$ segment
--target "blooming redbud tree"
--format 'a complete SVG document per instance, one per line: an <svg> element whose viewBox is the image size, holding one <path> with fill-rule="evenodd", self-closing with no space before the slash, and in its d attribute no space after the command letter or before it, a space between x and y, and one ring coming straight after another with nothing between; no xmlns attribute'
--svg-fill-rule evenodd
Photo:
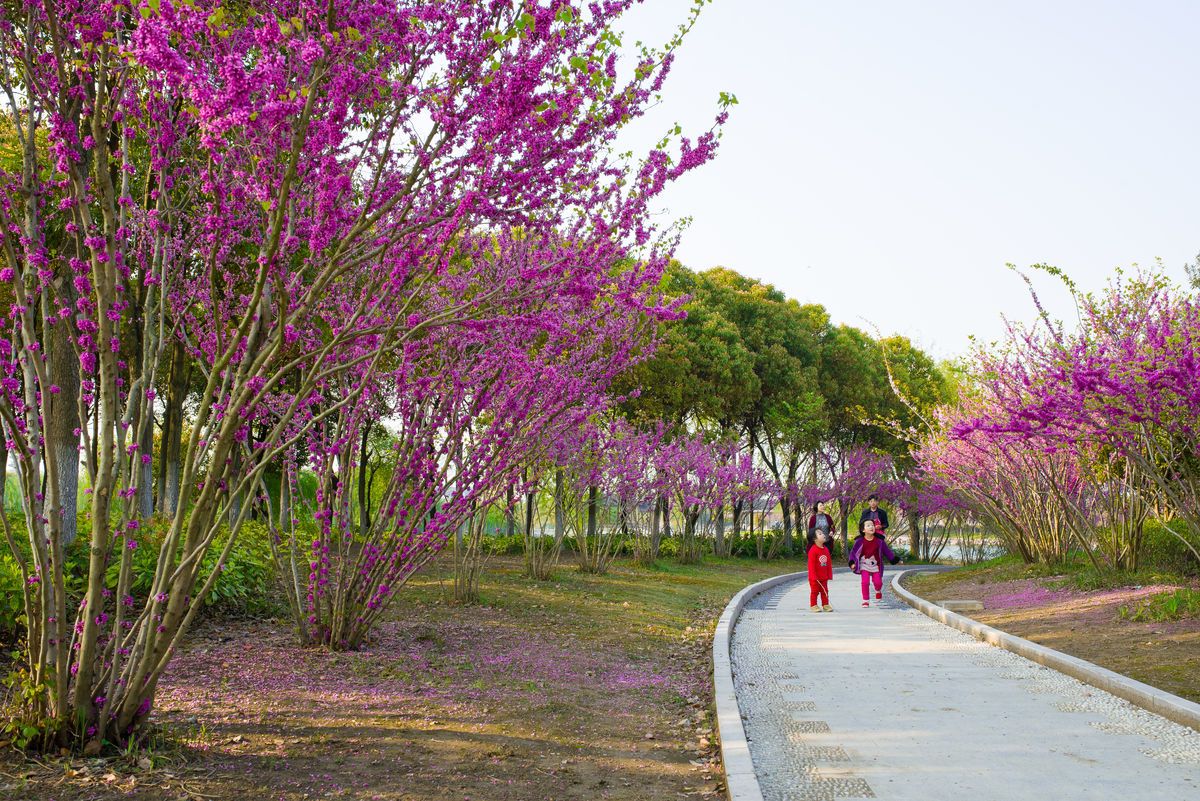
<svg viewBox="0 0 1200 801"><path fill-rule="evenodd" d="M1194 539L1200 534L1200 472L1196 468L1200 444L1194 426L1200 403L1194 380L1200 353L1194 331L1200 315L1195 298L1178 290L1160 275L1148 274L1129 279L1119 275L1103 293L1076 296L1081 320L1074 332L1046 322L1034 328L1012 327L1005 350L998 354L977 353L972 396L944 415L942 430L923 447L929 468L953 477L949 485L992 507L990 519L1015 535L1017 515L1034 515L1023 526L1025 536L1040 519L1058 521L1073 531L1074 542L1100 567L1136 568L1144 521L1155 504L1187 523ZM1045 549L1027 547L1022 536L1009 543L1027 558L1043 558ZM1042 541L1060 541L1059 532L1043 531ZM1047 553L1054 559L1064 545L1058 544ZM1046 508L1045 515L1021 510Z"/></svg>
<svg viewBox="0 0 1200 801"><path fill-rule="evenodd" d="M646 306L637 288L652 284L667 252L644 210L666 183L712 156L716 132L653 150L630 169L611 154L613 139L656 95L670 66L670 53L650 53L623 70L611 24L632 4L627 0L589 4L567 2L331 0L318 6L284 0L254 0L228 7L215 0L135 0L131 5L63 0L15 5L0 22L3 86L20 161L2 174L3 285L10 302L1 349L0 424L22 488L28 544L6 537L26 577L27 670L50 741L94 748L131 737L150 711L158 682L233 545L265 472L316 444L318 466L357 434L357 419L382 403L406 422L393 504L437 494L432 529L451 527L464 499L498 472L473 473L472 460L494 461L486 441L530 432L515 392L497 400L484 376L463 390L460 374L434 375L458 356L488 375L512 349L469 341L472 320L495 332L500 297L618 296ZM180 461L182 498L167 518L152 591L143 605L129 593L131 554L145 525L157 379L164 354L178 344L194 363L204 384ZM86 590L78 608L69 605L63 575L67 501L82 453L92 508ZM539 255L486 284L489 236L522 234L558 256ZM406 557L376 556L350 597L385 600ZM492 383L525 386L555 366L523 341L524 365ZM369 611L333 626L317 617L322 639L350 643L371 618ZM496 412L497 429L473 428L457 418ZM204 558L219 541L218 570L202 575ZM319 586L324 545L317 543L314 573ZM396 537L425 530L409 521ZM460 500L445 512L444 494Z"/></svg>

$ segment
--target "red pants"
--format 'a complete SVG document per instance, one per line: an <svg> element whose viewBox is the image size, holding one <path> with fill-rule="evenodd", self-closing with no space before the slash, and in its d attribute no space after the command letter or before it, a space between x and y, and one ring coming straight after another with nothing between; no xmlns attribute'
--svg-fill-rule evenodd
<svg viewBox="0 0 1200 801"><path fill-rule="evenodd" d="M810 606L816 606L820 597L822 605L829 605L829 601L827 585L827 580L821 579L809 579L810 589Z"/></svg>
<svg viewBox="0 0 1200 801"><path fill-rule="evenodd" d="M864 601L869 599L869 586L872 581L877 594L881 592L882 584L882 569L880 571L873 573L862 571L861 576L862 596Z"/></svg>

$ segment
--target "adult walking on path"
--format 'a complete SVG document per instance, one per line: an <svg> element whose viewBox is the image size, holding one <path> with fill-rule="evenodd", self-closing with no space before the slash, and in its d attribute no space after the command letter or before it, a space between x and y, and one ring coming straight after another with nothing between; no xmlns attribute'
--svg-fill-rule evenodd
<svg viewBox="0 0 1200 801"><path fill-rule="evenodd" d="M889 525L888 515L886 510L880 507L877 494L872 494L868 500L868 506L864 509L860 515L860 529L863 522L870 520L875 523L876 532L886 535Z"/></svg>
<svg viewBox="0 0 1200 801"><path fill-rule="evenodd" d="M856 581L831 581L832 614L807 615L806 586L796 581L759 595L745 608L734 630L731 652L737 693L756 773L766 801L814 800L876 796L897 801L1124 799L1175 801L1200 797L1200 734L1094 688L940 624L886 594L882 606L858 607Z"/></svg>
<svg viewBox="0 0 1200 801"><path fill-rule="evenodd" d="M833 526L833 522L830 516L825 510L824 502L818 502L812 505L807 527L809 538L811 540L816 530L824 530L827 537L831 537Z"/></svg>

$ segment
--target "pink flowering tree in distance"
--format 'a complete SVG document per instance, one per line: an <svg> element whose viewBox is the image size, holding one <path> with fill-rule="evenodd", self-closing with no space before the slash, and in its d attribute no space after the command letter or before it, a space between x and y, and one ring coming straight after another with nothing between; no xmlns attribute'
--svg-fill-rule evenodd
<svg viewBox="0 0 1200 801"><path fill-rule="evenodd" d="M666 488L681 516L681 527L677 534L679 561L684 564L699 562L702 556L705 530L714 518L716 509L720 507L726 494L725 482L729 476L722 470L724 450L717 444L712 442L701 432L679 436L661 448L658 459L659 470Z"/></svg>
<svg viewBox="0 0 1200 801"><path fill-rule="evenodd" d="M631 547L635 559L643 564L652 564L658 557L662 533L659 527L658 500L664 492L663 477L657 469L656 457L666 434L666 426L660 423L647 430L637 430L622 417L615 417L610 425L602 489L615 505L621 532Z"/></svg>
<svg viewBox="0 0 1200 801"><path fill-rule="evenodd" d="M1076 464L1068 453L1050 448L1030 438L1011 436L993 436L978 432L968 433L957 428L961 422L983 413L985 408L978 399L965 399L956 407L950 407L936 414L937 428L926 437L915 454L919 463L945 486L959 492L991 530L1000 537L1006 549L1028 561L1057 562L1064 558L1073 540L1073 529L1068 519L1070 512L1060 501L1056 487L1078 488Z"/></svg>
<svg viewBox="0 0 1200 801"><path fill-rule="evenodd" d="M2 344L0 423L20 483L29 543L6 537L26 578L27 678L50 741L92 749L131 737L152 708L155 688L229 552L265 472L308 452L326 475L351 459L343 447L381 407L403 422L386 519L392 527L387 550L355 549L352 560L335 558L337 489L322 501L324 514L300 592L306 635L336 645L353 643L412 566L506 475L501 442L537 442L541 430L600 375L560 380L556 353L539 351L540 336L570 342L570 302L596 310L610 297L623 308L654 309L644 289L655 284L671 242L647 222L646 207L669 181L712 157L717 133L665 143L632 163L613 156L614 136L656 98L679 39L624 66L612 25L632 3L334 0L315 6L283 0L254 0L231 7L214 0L148 0L125 6L66 0L9 7L0 27L9 134L18 156L3 164L3 285L10 305ZM146 523L156 382L165 353L179 346L194 363L204 385L180 459L181 500L167 518L152 591L143 605L129 594L131 556ZM79 608L70 608L62 574L69 502L81 454L92 506L88 578ZM322 614L321 577L355 574L337 590L352 609ZM511 324L532 339L495 342L491 336ZM528 323L500 311L509 303L532 304ZM218 569L203 576L204 558L216 544ZM414 498L423 522L398 510ZM548 399L529 402L520 395L535 388Z"/></svg>

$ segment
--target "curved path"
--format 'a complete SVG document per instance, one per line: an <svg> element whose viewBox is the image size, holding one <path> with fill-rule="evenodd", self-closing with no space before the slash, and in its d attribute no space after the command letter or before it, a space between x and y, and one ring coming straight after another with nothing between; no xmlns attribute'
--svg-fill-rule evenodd
<svg viewBox="0 0 1200 801"><path fill-rule="evenodd" d="M760 594L746 606L734 629L731 652L736 691L755 768L766 801L812 801L867 797L920 801L1063 801L1067 799L1178 800L1200 798L1200 734L1014 654L980 642L931 619L894 598L885 580L884 601L862 609L858 576L839 572L830 586L835 613L810 613L807 581L789 583Z"/></svg>

